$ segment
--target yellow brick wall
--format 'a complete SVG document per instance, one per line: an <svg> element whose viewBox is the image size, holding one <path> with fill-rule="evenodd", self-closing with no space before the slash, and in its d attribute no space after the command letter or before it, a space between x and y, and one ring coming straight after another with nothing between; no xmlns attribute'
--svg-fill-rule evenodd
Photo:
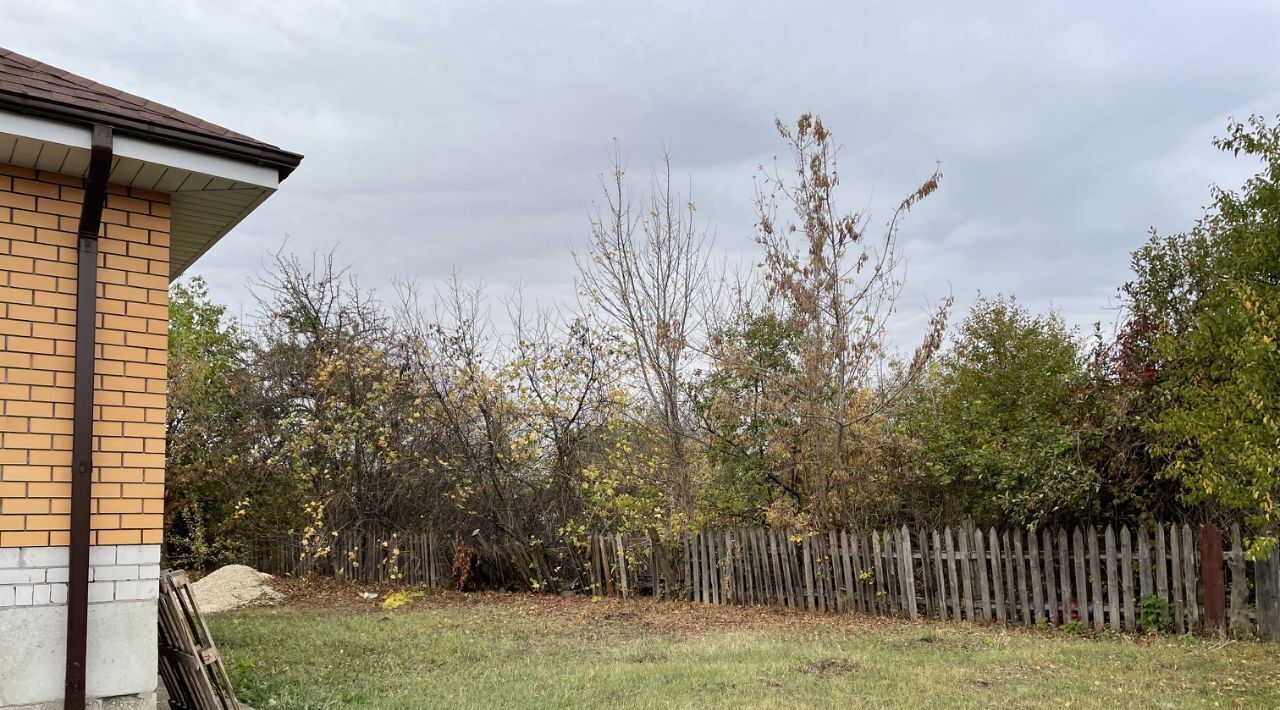
<svg viewBox="0 0 1280 710"><path fill-rule="evenodd" d="M78 222L83 194L82 179L0 164L0 547L63 545L68 543ZM149 544L162 542L169 245L169 202L167 194L110 186L100 234L94 414L93 544Z"/></svg>

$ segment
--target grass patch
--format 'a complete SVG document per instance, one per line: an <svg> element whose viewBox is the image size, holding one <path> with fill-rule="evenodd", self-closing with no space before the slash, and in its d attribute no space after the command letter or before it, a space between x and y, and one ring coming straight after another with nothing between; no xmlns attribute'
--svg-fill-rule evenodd
<svg viewBox="0 0 1280 710"><path fill-rule="evenodd" d="M770 610L712 608L670 603L566 600L518 595L429 596L392 613L372 604L285 605L211 616L211 626L242 699L259 708L500 708L659 707L686 708L903 707L1254 707L1280 705L1280 649L1276 645L1178 638L1076 637L1050 632L786 613Z"/></svg>

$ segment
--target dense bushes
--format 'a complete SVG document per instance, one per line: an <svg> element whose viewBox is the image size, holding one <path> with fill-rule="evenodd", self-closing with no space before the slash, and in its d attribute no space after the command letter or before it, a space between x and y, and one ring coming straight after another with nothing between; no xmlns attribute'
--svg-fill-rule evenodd
<svg viewBox="0 0 1280 710"><path fill-rule="evenodd" d="M902 201L881 230L865 215L839 210L835 143L820 120L806 115L793 127L778 126L791 161L764 171L757 201L761 265L752 279L727 279L712 266L710 241L689 199L672 191L669 167L636 214L622 169L606 181L606 204L592 223L590 252L580 257L581 312L531 311L516 299L505 303L512 327L494 328L487 294L456 280L429 298L406 286L384 305L325 259L309 263L282 254L258 285L259 313L241 324L209 301L199 279L172 288L168 515L170 556L195 566L237 557L253 543L292 532L321 552L335 533L370 522L392 527L474 532L529 546L576 538L595 528L617 528L661 535L709 525L770 524L807 529L898 521L1032 523L1247 515L1268 540L1280 461L1280 331L1280 137L1261 121L1231 127L1223 149L1260 156L1267 167L1238 194L1216 191L1216 209L1184 236L1154 237L1134 254L1135 279L1121 290L1126 310L1116 338L1080 336L1055 313L1033 314L1011 298L979 299L944 344L950 302L941 302L918 348L901 355L886 345L902 277L896 238L904 215L940 186L938 172Z"/></svg>

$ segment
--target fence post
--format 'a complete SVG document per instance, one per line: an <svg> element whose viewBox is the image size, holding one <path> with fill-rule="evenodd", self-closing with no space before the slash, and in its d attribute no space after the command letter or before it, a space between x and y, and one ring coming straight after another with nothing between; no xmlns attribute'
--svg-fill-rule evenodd
<svg viewBox="0 0 1280 710"><path fill-rule="evenodd" d="M1201 528L1200 543L1200 557L1205 631L1217 631L1222 628L1225 617L1225 589L1223 573L1222 533L1210 522Z"/></svg>
<svg viewBox="0 0 1280 710"><path fill-rule="evenodd" d="M904 524L901 529L901 552L904 575L902 582L903 599L909 618L913 621L917 620L918 614L916 599L916 591L914 581L914 568L910 534L908 527Z"/></svg>

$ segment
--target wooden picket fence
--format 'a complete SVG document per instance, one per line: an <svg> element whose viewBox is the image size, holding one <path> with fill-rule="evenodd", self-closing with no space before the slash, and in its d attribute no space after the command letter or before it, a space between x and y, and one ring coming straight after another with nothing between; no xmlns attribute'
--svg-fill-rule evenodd
<svg viewBox="0 0 1280 710"><path fill-rule="evenodd" d="M372 525L356 530L348 530L328 541L327 550L319 555L317 543L305 544L299 536L256 545L252 562L255 568L277 575L301 577L316 574L331 574L335 577L369 583L396 583L433 588L448 585L454 552L449 540L434 533L390 531Z"/></svg>
<svg viewBox="0 0 1280 710"><path fill-rule="evenodd" d="M806 610L1009 624L1073 624L1096 629L1136 631L1145 606L1177 632L1226 631L1280 641L1280 552L1256 562L1245 557L1239 525L1224 535L1215 526L1161 525L1150 527L982 530L967 524L954 529L842 530L810 535L764 528L708 530L661 544L656 536L594 533L581 540L531 544L494 540L475 534L395 531L372 526L336 535L323 556L296 538L258 546L252 561L258 569L278 575L328 574L353 581L458 589L524 589L609 596L660 596L713 604L766 605Z"/></svg>
<svg viewBox="0 0 1280 710"><path fill-rule="evenodd" d="M334 535L320 554L316 543L306 544L298 536L257 544L250 561L256 569L276 575L299 577L318 574L371 584L389 583L432 588L522 588L548 592L577 591L601 596L662 595L667 592L660 585L678 573L678 562L650 537L599 532L574 545L569 543L528 545L491 539L482 535L398 531L371 524ZM665 576L655 575L652 570L668 569Z"/></svg>
<svg viewBox="0 0 1280 710"><path fill-rule="evenodd" d="M805 535L764 528L704 531L684 540L684 567L693 600L704 603L773 605L822 612L843 612L990 623L1060 625L1069 621L1096 629L1138 631L1143 599L1158 599L1157 607L1177 633L1222 630L1280 640L1280 560L1249 561L1244 554L1239 525L1225 538L1213 525L1195 529L1187 525L1110 528L981 530L966 524L955 530L898 529L875 531L842 531Z"/></svg>

